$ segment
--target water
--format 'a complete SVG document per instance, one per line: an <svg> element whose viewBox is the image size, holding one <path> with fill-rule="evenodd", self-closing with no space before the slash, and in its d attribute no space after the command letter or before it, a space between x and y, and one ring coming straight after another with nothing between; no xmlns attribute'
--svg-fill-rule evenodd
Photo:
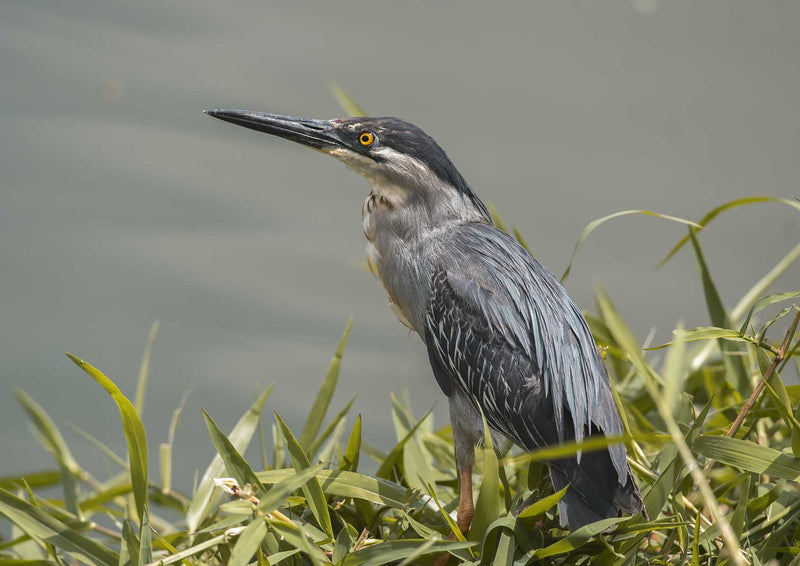
<svg viewBox="0 0 800 566"><path fill-rule="evenodd" d="M364 414L366 439L381 446L392 440L389 391L408 387L418 415L436 401L438 423L445 422L446 404L429 372L423 347L391 316L381 287L359 267L364 255L359 211L367 185L333 160L279 140L212 120L202 114L202 108L244 108L317 117L341 115L326 85L335 79L372 113L414 120L440 141L479 194L495 204L509 223L519 226L542 262L560 273L584 224L619 209L641 208L694 217L727 200L755 193L793 197L800 177L800 41L797 34L800 5L793 2L691 2L539 3L501 9L487 3L313 3L150 1L131 3L79 0L56 2L8 0L0 6L0 426L0 475L55 466L31 437L11 392L21 386L50 411L79 460L88 462L99 475L113 468L66 423L85 429L123 454L124 443L115 407L106 394L62 354L71 351L104 370L132 397L147 330L160 318L145 415L152 453L166 437L170 415L185 390L192 391L176 438L176 483L186 489L213 453L199 409L204 408L228 429L263 386L277 382L268 406L299 430L349 315L356 317L334 405L358 395L353 411ZM684 232L682 227L651 218L629 217L599 228L581 252L568 285L581 307L592 309L593 283L603 283L641 339L655 326L655 342L665 341L678 318L688 326L708 324L694 261L685 251L660 273L651 268ZM726 214L701 236L711 267L729 307L800 239L797 213L776 205L761 205ZM800 267L796 266L777 283L776 290L798 289Z"/></svg>

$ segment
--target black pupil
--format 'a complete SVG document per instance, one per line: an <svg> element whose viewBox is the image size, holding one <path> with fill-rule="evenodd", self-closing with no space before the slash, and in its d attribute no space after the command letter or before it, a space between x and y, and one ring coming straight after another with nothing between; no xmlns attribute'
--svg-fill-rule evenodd
<svg viewBox="0 0 800 566"><path fill-rule="evenodd" d="M362 143L368 143L370 138L368 134L363 134L362 137Z"/></svg>

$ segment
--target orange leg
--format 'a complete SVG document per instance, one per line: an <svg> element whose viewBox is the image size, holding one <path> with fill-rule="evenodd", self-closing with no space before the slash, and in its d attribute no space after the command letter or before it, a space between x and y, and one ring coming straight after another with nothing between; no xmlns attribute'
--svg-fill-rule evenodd
<svg viewBox="0 0 800 566"><path fill-rule="evenodd" d="M457 525L462 534L466 537L468 533L474 514L474 507L472 489L472 467L468 466L459 470L459 482L460 486L459 499L459 504L456 511ZM434 566L446 566L451 556L449 553L440 557L434 562ZM450 538L455 539L455 535L451 533Z"/></svg>
<svg viewBox="0 0 800 566"><path fill-rule="evenodd" d="M472 466L460 469L459 474L460 491L459 504L457 510L457 524L463 535L466 536L469 530L474 514L474 509L472 489Z"/></svg>

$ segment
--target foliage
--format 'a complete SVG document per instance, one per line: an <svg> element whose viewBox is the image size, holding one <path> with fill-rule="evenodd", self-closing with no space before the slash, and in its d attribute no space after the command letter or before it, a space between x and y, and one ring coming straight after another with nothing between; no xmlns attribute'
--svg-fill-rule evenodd
<svg viewBox="0 0 800 566"><path fill-rule="evenodd" d="M260 427L270 385L226 435L207 413L204 417L217 455L190 494L173 488L172 440L184 401L174 413L168 441L159 447L159 478L149 475L143 411L151 345L157 326L152 329L133 404L104 373L74 356L69 357L107 391L119 409L127 445L127 460L89 436L92 442L117 463L120 472L100 481L76 461L61 433L44 408L23 391L16 392L41 444L55 456L55 469L0 479L0 513L11 525L12 538L0 541L0 565L80 563L99 566L140 566L145 564L324 565L430 564L445 553L451 554L449 564L595 564L603 566L645 564L800 564L800 385L785 386L780 373L798 360L796 291L767 295L769 287L798 257L797 247L754 286L734 309L724 308L700 244L701 230L723 210L770 199L754 198L726 203L696 223L652 213L645 214L688 224L690 232L666 259L685 243L692 244L709 313L710 326L675 330L672 343L643 349L604 290L597 291L598 314L587 316L598 343L604 348L615 397L624 420L624 441L650 517L623 517L604 520L570 533L559 526L556 505L563 492L553 493L543 461L605 447L610 440L596 438L526 454L487 438L476 461L476 512L472 530L463 538L452 519L459 495L450 427L436 428L430 410L418 419L404 396L392 396L392 417L399 441L383 452L362 440L362 417L349 420L352 401L326 422L349 332L349 322L302 430L294 431L276 414L271 447L262 446L263 462L256 468L242 456ZM605 220L639 211L628 211L590 223L576 246Z"/></svg>

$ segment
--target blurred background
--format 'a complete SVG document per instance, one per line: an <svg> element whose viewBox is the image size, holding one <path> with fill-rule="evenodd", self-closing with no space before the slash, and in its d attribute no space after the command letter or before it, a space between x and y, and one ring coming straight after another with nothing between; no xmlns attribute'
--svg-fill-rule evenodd
<svg viewBox="0 0 800 566"><path fill-rule="evenodd" d="M21 386L52 414L79 461L106 465L102 455L65 425L70 422L125 453L117 409L107 394L63 355L69 350L103 370L132 398L148 328L159 318L145 413L151 451L166 439L170 415L185 391L191 391L175 442L177 487L188 489L194 468L203 469L214 453L199 411L204 407L226 431L268 382L276 382L265 417L278 410L299 431L348 317L355 317L334 406L358 394L352 414L363 413L366 439L378 445L394 440L388 391L408 388L418 416L435 402L438 425L446 423L446 402L432 379L424 349L389 312L382 287L360 267L365 253L359 213L368 185L335 161L289 143L204 117L203 108L240 108L323 118L343 115L327 86L334 80L371 114L398 116L418 124L439 141L480 196L494 204L509 225L517 225L541 261L559 276L584 225L601 215L636 207L698 220L709 208L748 194L795 197L800 176L800 4L789 0L762 2L623 0L612 2L532 2L503 7L487 2L203 2L188 0L130 2L5 0L0 9L0 446L15 458L0 460L0 476L55 465L31 437L11 391ZM682 225L635 215L600 226L580 252L567 286L580 306L593 312L593 288L602 283L640 339L663 344L680 318L689 327L709 324L694 258L688 248L658 272L653 267L685 232ZM797 211L777 204L762 204L727 212L700 235L715 280L728 308L800 240ZM795 265L772 288L777 292L800 288L800 265Z"/></svg>

